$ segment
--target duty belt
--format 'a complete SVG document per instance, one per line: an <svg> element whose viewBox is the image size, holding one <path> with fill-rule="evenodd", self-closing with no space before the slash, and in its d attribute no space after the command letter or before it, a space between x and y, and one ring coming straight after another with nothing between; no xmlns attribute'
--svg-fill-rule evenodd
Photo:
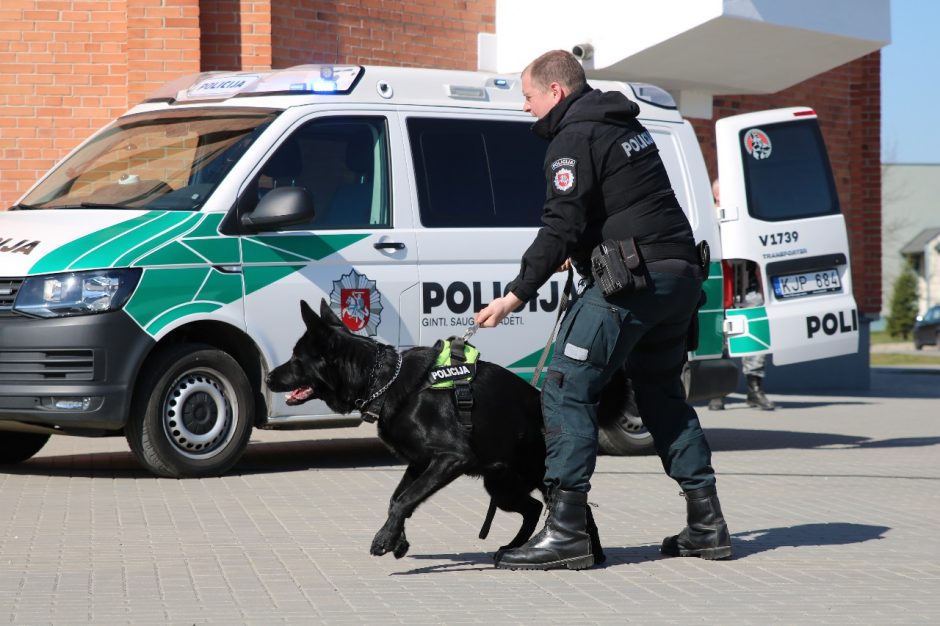
<svg viewBox="0 0 940 626"><path fill-rule="evenodd" d="M667 242L657 242L647 244L637 243L644 261L648 263L653 261L672 260L682 260L697 265L702 265L702 256L696 247L687 243Z"/></svg>

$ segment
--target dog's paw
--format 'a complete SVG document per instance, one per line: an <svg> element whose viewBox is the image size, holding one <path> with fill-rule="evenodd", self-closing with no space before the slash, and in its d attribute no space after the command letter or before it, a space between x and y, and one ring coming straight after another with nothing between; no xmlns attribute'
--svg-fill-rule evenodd
<svg viewBox="0 0 940 626"><path fill-rule="evenodd" d="M410 547L409 543L403 536L394 548L393 554L396 559L399 559L406 555Z"/></svg>
<svg viewBox="0 0 940 626"><path fill-rule="evenodd" d="M370 554L374 556L382 556L390 551L389 543L381 531L373 540L370 550Z"/></svg>

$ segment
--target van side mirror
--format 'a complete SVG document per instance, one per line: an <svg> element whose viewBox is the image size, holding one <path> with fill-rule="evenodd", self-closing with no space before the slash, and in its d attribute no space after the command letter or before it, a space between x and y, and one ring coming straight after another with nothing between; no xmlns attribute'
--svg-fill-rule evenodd
<svg viewBox="0 0 940 626"><path fill-rule="evenodd" d="M302 187L282 187L272 189L264 195L253 210L242 215L240 221L242 226L252 231L275 230L284 227L302 223L312 221L315 215L313 200L311 195L307 189Z"/></svg>

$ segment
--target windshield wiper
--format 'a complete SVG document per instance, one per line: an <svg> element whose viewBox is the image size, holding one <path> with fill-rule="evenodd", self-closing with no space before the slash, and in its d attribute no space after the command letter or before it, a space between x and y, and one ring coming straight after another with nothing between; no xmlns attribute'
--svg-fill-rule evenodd
<svg viewBox="0 0 940 626"><path fill-rule="evenodd" d="M116 204L101 203L89 202L80 202L80 208L93 209L102 209L123 210L133 208L122 205Z"/></svg>
<svg viewBox="0 0 940 626"><path fill-rule="evenodd" d="M23 203L18 204L14 205L8 210L39 210L42 208L40 207Z"/></svg>

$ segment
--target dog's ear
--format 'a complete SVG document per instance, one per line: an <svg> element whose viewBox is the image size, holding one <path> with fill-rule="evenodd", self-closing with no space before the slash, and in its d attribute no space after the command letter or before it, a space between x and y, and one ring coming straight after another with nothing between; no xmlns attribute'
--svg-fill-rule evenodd
<svg viewBox="0 0 940 626"><path fill-rule="evenodd" d="M320 314L321 319L329 325L346 330L346 326L339 317L338 318L325 299L321 299Z"/></svg>
<svg viewBox="0 0 940 626"><path fill-rule="evenodd" d="M322 320L319 318L306 301L301 300L300 305L302 317L306 327L309 329L313 329L322 325Z"/></svg>

